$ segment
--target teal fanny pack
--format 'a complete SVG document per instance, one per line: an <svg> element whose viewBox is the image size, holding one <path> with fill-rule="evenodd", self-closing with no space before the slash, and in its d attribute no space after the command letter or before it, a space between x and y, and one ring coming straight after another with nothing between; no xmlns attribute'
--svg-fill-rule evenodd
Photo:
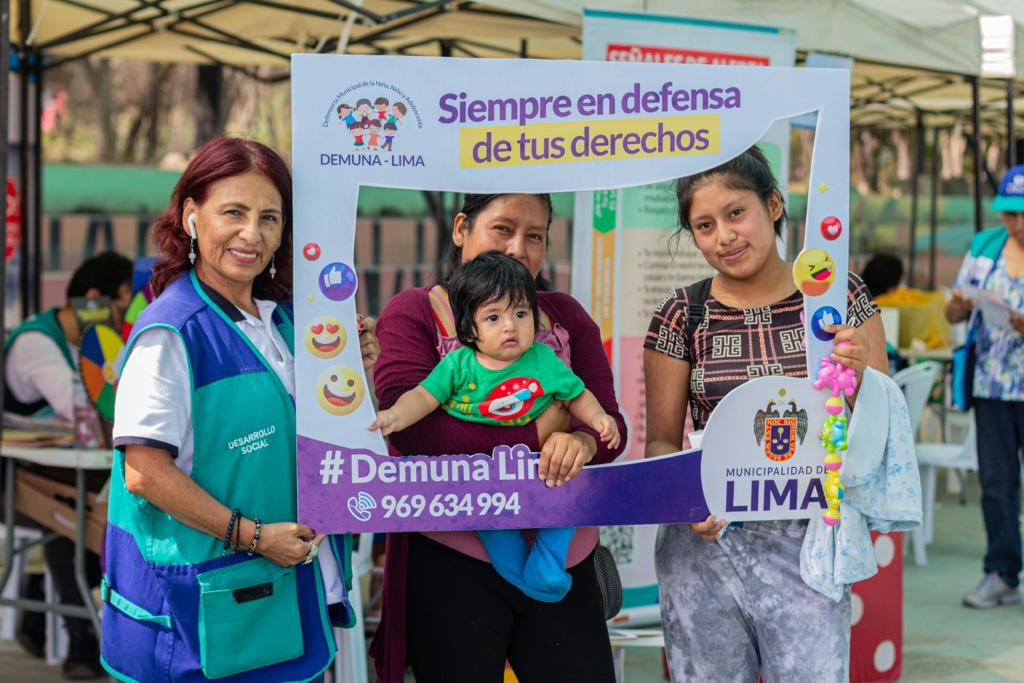
<svg viewBox="0 0 1024 683"><path fill-rule="evenodd" d="M200 664L207 678L218 678L275 664L302 656L304 651L295 571L295 567L280 567L261 557L202 573L197 576L200 590L199 623Z"/></svg>

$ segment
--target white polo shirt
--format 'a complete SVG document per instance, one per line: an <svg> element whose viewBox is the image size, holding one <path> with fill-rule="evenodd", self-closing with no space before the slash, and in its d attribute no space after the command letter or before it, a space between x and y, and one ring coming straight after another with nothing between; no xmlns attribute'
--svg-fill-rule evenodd
<svg viewBox="0 0 1024 683"><path fill-rule="evenodd" d="M154 328L140 334L123 368L116 395L113 435L114 445L121 450L130 445L143 445L166 450L173 456L175 465L187 474L191 473L194 449L191 415L191 400L189 367L183 342L177 333L165 328ZM277 304L271 301L255 300L260 317L248 314L229 303L215 291L204 286L204 291L233 321L264 357L293 399L295 391L294 358L271 318ZM341 602L344 596L341 574L332 552L321 552L318 557L329 603Z"/></svg>
<svg viewBox="0 0 1024 683"><path fill-rule="evenodd" d="M60 348L55 341L42 332L26 331L17 336L6 354L5 365L5 377L7 385L15 399L28 405L44 399L56 414L69 421L73 420L73 401L72 390L74 370L69 367ZM69 344L73 361L77 364L78 348Z"/></svg>

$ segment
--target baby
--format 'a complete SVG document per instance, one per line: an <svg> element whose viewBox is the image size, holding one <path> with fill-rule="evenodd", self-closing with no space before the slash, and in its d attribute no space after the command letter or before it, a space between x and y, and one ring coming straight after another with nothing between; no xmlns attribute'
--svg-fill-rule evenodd
<svg viewBox="0 0 1024 683"><path fill-rule="evenodd" d="M595 430L612 449L618 446L620 438L615 420L605 412L596 398L548 346L533 341L539 324L535 282L527 268L517 260L497 252L486 252L458 268L450 281L448 291L458 336L464 346L447 354L421 384L402 395L390 409L380 411L370 429L380 429L384 435L407 428L440 407L459 419L492 424L521 425L530 423L555 400L565 401L572 415ZM553 603L565 596L571 585L571 578L565 570L567 551L575 530L571 528L539 529L531 550L519 530L493 530L477 532L497 572L530 597Z"/></svg>

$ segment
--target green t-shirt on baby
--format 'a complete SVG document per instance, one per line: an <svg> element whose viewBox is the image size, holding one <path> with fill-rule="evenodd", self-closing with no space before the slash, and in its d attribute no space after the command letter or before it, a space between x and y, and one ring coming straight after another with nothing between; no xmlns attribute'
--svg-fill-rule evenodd
<svg viewBox="0 0 1024 683"><path fill-rule="evenodd" d="M558 357L550 347L535 341L520 358L502 370L491 370L481 365L473 348L463 347L448 353L421 384L439 403L444 410L455 417L469 421L512 426L528 424L545 410L553 400L571 400L579 396L585 389L584 383Z"/></svg>

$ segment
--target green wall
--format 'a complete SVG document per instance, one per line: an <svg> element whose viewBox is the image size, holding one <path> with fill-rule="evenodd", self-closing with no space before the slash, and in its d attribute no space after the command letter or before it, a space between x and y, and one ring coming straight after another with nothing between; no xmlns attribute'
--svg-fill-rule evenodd
<svg viewBox="0 0 1024 683"><path fill-rule="evenodd" d="M44 212L50 215L72 213L143 213L153 216L163 209L180 174L147 167L104 165L44 164L42 176ZM889 250L906 253L905 231L910 215L910 198L851 195L851 222L854 227L852 249L857 253ZM973 230L973 204L970 196L946 196L939 199L938 243L948 253L964 253ZM365 188L360 197L360 215L418 216L426 214L428 210L422 194L417 191ZM922 196L918 208L917 250L926 250L928 243L928 196ZM553 200L556 216L571 216L573 212L572 193L554 193ZM806 207L806 195L791 193L790 198L790 216L803 217ZM985 225L998 225L998 216L988 211L986 199Z"/></svg>

